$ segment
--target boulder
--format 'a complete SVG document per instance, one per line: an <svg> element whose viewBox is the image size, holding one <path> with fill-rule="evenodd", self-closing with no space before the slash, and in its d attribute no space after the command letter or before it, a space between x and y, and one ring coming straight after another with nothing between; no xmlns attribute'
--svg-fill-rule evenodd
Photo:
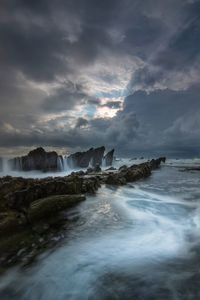
<svg viewBox="0 0 200 300"><path fill-rule="evenodd" d="M152 169L156 169L160 166L161 162L165 163L166 159L166 157L160 157L157 159L152 159L149 163Z"/></svg>
<svg viewBox="0 0 200 300"><path fill-rule="evenodd" d="M60 211L64 210L73 206L79 202L80 202L86 199L84 195L55 195L57 196L52 196L34 201L31 205L29 209L29 217L30 221L35 221L35 220L54 215Z"/></svg>
<svg viewBox="0 0 200 300"><path fill-rule="evenodd" d="M114 149L113 149L110 151L104 156L105 166L112 166L114 153Z"/></svg>

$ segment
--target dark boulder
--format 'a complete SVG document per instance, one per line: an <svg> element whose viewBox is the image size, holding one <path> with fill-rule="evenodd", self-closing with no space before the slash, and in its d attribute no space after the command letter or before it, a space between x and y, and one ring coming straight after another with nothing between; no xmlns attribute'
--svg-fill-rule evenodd
<svg viewBox="0 0 200 300"><path fill-rule="evenodd" d="M114 153L114 149L113 149L110 151L104 156L105 166L112 166Z"/></svg>
<svg viewBox="0 0 200 300"><path fill-rule="evenodd" d="M157 159L152 159L149 163L152 169L156 169L160 166L161 162L165 163L166 159L166 157L161 157Z"/></svg>
<svg viewBox="0 0 200 300"><path fill-rule="evenodd" d="M53 216L60 211L64 210L73 206L80 202L85 200L86 199L84 195L78 194L80 195L62 195L50 196L46 198L40 199L37 200L32 203L29 209L29 215L30 221L36 221L34 220L45 218L51 215L53 215Z"/></svg>

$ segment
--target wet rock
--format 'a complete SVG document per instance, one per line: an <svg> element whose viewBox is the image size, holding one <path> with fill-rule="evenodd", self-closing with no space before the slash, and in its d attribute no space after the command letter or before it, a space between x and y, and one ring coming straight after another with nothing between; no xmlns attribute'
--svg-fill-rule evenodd
<svg viewBox="0 0 200 300"><path fill-rule="evenodd" d="M96 148L97 149L91 148L85 152L77 152L73 154L68 157L68 163L72 165L71 166L75 167L86 168L91 164L92 166L96 166L96 164L97 164L101 165L103 157L105 151L105 147L103 145L102 147Z"/></svg>
<svg viewBox="0 0 200 300"><path fill-rule="evenodd" d="M84 195L58 195L56 196L52 196L34 201L31 205L29 209L29 217L32 222L33 222L38 219L41 219L54 214L67 208L71 207L79 202L80 202L86 199Z"/></svg>
<svg viewBox="0 0 200 300"><path fill-rule="evenodd" d="M162 161L164 164L166 160L166 157L161 157L157 159L152 159L149 163L152 169L155 169L159 167Z"/></svg>
<svg viewBox="0 0 200 300"><path fill-rule="evenodd" d="M28 153L28 155L20 157L16 157L16 158L10 160L9 163L11 164L11 168L14 170L28 171L33 170L38 170L46 172L49 171L57 171L58 169L58 154L54 151L50 152L47 152L41 147L38 148L33 150Z"/></svg>
<svg viewBox="0 0 200 300"><path fill-rule="evenodd" d="M90 174L93 173L94 169L90 167L89 167L86 172L86 174Z"/></svg>
<svg viewBox="0 0 200 300"><path fill-rule="evenodd" d="M102 171L100 166L101 165L97 164L96 165L93 170L94 170L95 173L101 172Z"/></svg>
<svg viewBox="0 0 200 300"><path fill-rule="evenodd" d="M92 162L93 166L96 166L97 164L101 165L102 163L103 158L105 150L105 147L103 146L98 148L97 148L93 150L93 155Z"/></svg>
<svg viewBox="0 0 200 300"><path fill-rule="evenodd" d="M114 167L109 167L111 168L108 168L104 171L113 171L118 170Z"/></svg>
<svg viewBox="0 0 200 300"><path fill-rule="evenodd" d="M119 171L126 170L128 167L125 165L124 165L120 167L119 170Z"/></svg>
<svg viewBox="0 0 200 300"><path fill-rule="evenodd" d="M106 184L115 185L125 185L126 183L126 178L121 174L117 174L113 173L115 174L110 174L105 181Z"/></svg>
<svg viewBox="0 0 200 300"><path fill-rule="evenodd" d="M101 185L100 180L101 179L97 176L93 176L95 177L89 177L84 179L82 187L82 193L95 193Z"/></svg>
<svg viewBox="0 0 200 300"><path fill-rule="evenodd" d="M8 239L7 247L3 254L11 248L13 253L15 253L15 257L11 260L10 264L16 261L16 253L22 248L27 247L26 244L31 245L35 243L37 246L38 236L35 242L35 233L45 237L44 245L51 234L52 228L58 230L64 225L65 220L60 212L67 209L85 199L85 194L95 193L102 184L119 185L124 185L129 182L133 182L140 179L150 176L152 171L160 166L165 160L164 156L138 165L135 164L130 167L123 166L117 171L111 173L101 172L97 173L101 169L99 164L96 165L96 169L92 168L85 173L76 173L63 177L49 177L41 179L34 179L16 178L9 176L0 178L0 254L4 240ZM10 258L9 254L6 259L7 263ZM25 235L24 231L27 231Z"/></svg>
<svg viewBox="0 0 200 300"><path fill-rule="evenodd" d="M114 154L114 149L113 149L110 151L104 156L105 166L112 166Z"/></svg>
<svg viewBox="0 0 200 300"><path fill-rule="evenodd" d="M92 160L93 154L94 149L92 148L91 147L88 151L84 152L77 152L73 154L71 154L68 158L68 162L71 167L77 167L86 168L88 167L91 160Z"/></svg>

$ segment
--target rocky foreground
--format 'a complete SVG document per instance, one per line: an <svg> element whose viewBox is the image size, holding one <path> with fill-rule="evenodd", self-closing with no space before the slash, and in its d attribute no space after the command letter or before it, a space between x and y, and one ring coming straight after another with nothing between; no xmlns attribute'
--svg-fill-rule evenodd
<svg viewBox="0 0 200 300"><path fill-rule="evenodd" d="M28 179L20 177L14 177L8 176L0 178L0 262L2 270L7 267L19 261L26 263L30 263L39 253L56 242L64 236L66 221L62 212L86 199L87 194L95 193L102 184L114 185L119 186L145 178L151 175L151 171L159 167L161 162L165 162L165 158L161 157L138 165L132 165L131 167L123 166L118 170L111 168L104 172L102 172L98 164L95 168L89 168L86 172L80 171L65 177L48 177L44 179Z"/></svg>

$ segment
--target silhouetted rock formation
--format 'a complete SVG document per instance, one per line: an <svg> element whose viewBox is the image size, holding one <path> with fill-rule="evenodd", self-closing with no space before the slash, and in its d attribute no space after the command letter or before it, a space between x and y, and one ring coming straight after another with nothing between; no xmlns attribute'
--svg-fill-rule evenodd
<svg viewBox="0 0 200 300"><path fill-rule="evenodd" d="M104 158L105 146L95 148L90 148L89 150L82 152L77 152L72 154L68 157L63 158L63 157L59 155L54 151L50 152L46 152L42 147L40 147L31 151L27 155L20 157L16 157L8 161L9 165L12 170L25 171L37 170L46 172L49 171L62 171L64 164L64 160L67 161L67 165L72 168L81 168L96 167L97 165L101 166L103 158L105 159L105 166L112 166L113 159L114 149L107 153ZM1 160L0 162L0 168L1 166Z"/></svg>
<svg viewBox="0 0 200 300"><path fill-rule="evenodd" d="M102 147L96 148L90 148L88 151L84 152L77 152L73 154L68 157L68 164L72 166L70 167L75 167L86 168L90 165L94 167L98 164L101 165L105 150L105 148L103 145Z"/></svg>
<svg viewBox="0 0 200 300"><path fill-rule="evenodd" d="M38 148L33 150L28 153L28 155L20 157L16 157L16 158L10 160L11 168L14 170L30 171L31 170L50 171L54 171L58 170L58 155L55 151L49 152L47 152L41 147Z"/></svg>
<svg viewBox="0 0 200 300"><path fill-rule="evenodd" d="M114 153L114 149L113 149L110 151L104 156L105 166L112 166Z"/></svg>

